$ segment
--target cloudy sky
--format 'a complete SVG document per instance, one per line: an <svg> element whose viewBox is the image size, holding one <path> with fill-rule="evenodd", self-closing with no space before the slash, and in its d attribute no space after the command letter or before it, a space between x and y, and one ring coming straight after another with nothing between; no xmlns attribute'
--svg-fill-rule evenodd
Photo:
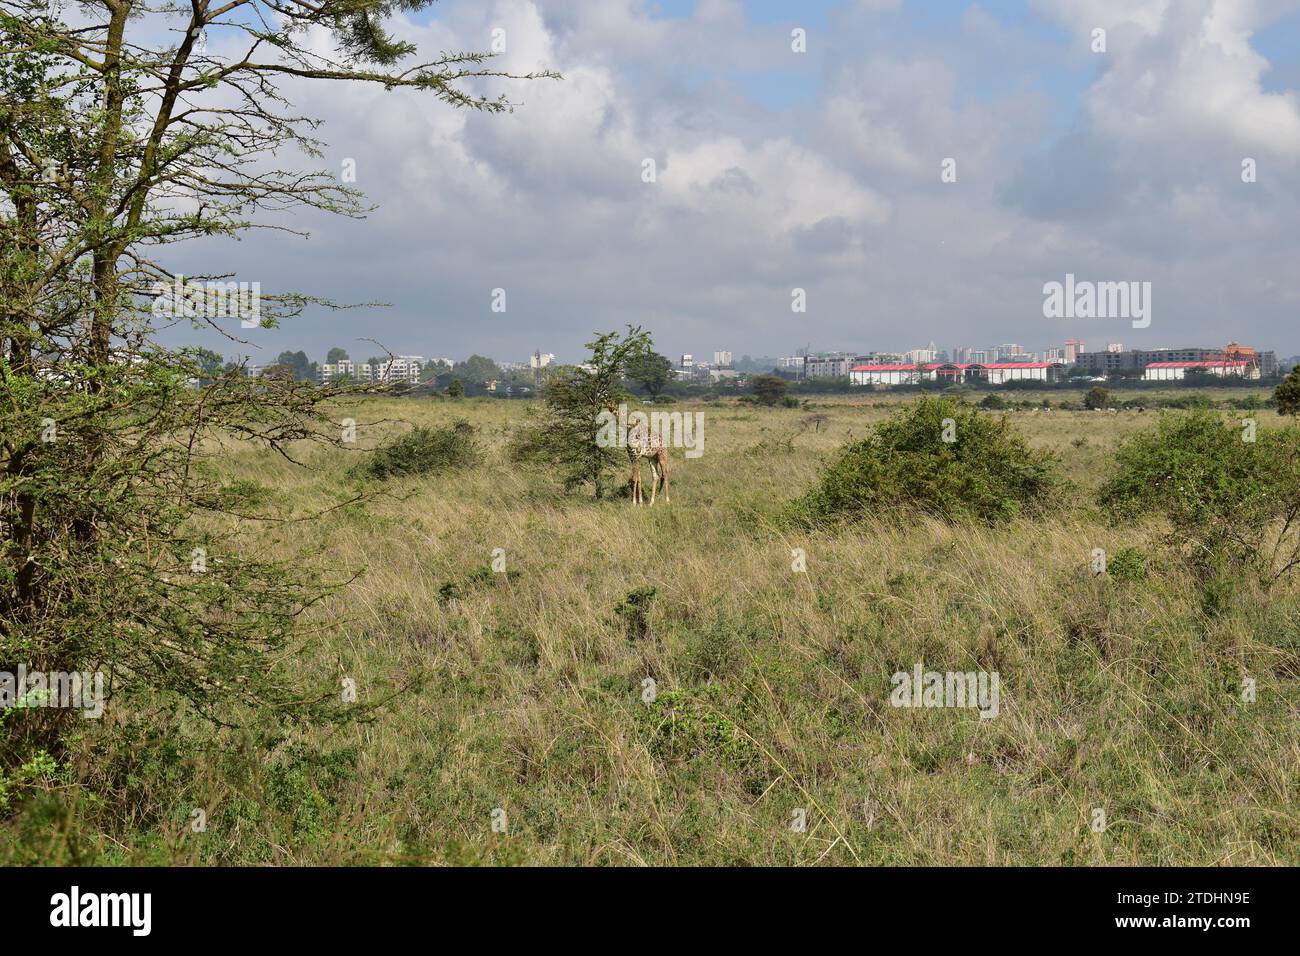
<svg viewBox="0 0 1300 956"><path fill-rule="evenodd" d="M337 344L359 357L376 353L371 337L396 353L522 360L536 348L576 360L593 331L644 324L663 353L792 354L797 348L883 350L1018 342L1035 351L1077 336L1090 347L1219 345L1231 338L1292 355L1300 345L1300 0L800 0L444 0L431 13L395 22L395 31L429 51L490 48L494 29L504 30L506 50L494 65L514 72L554 69L564 78L506 85L517 108L506 115L466 114L414 93L314 84L290 90L296 105L322 119L328 169L355 160L357 184L379 208L365 221L300 217L311 239L265 234L176 253L176 268L200 263L275 290L301 290L349 301L384 301L391 308L309 312L278 330L248 332L253 362L272 361L281 349L303 349L315 360ZM1152 324L1139 332L1125 319L1044 319L1042 286L1069 273L1083 280L1152 282ZM794 288L806 290L807 312L791 312ZM791 49L794 29L806 31L806 53ZM955 160L956 182L942 182L942 163ZM496 288L506 292L506 312L491 311ZM1106 52L1092 51L1097 28L1106 29ZM1244 159L1254 160L1256 182L1243 182ZM229 356L233 345L190 335ZM646 159L655 160L655 182L643 182Z"/></svg>

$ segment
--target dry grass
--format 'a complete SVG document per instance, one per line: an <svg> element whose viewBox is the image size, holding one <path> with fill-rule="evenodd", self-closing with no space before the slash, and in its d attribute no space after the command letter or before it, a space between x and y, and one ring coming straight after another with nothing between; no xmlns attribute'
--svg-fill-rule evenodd
<svg viewBox="0 0 1300 956"><path fill-rule="evenodd" d="M1247 596L1227 616L1206 618L1196 582L1159 554L1156 529L1109 526L1088 502L1121 436L1155 417L1134 413L1011 412L1033 445L1054 450L1075 487L1052 520L988 530L924 521L878 522L808 535L782 530L779 508L811 485L824 458L887 414L892 400L813 400L828 422L793 438L808 411L726 404L672 407L705 413L706 453L694 461L673 452L672 505L646 509L561 495L544 468L510 463L503 449L510 423L525 416L526 402L376 401L355 409L363 449L406 427L467 417L482 430L488 463L470 472L390 484L399 496L280 529L274 548L321 547L336 568L366 568L363 578L318 610L327 637L314 656L356 679L362 700L374 700L419 673L420 686L393 699L376 723L302 736L273 761L254 757L197 775L166 809L169 822L102 842L107 859L188 859L207 862L471 862L557 864L1294 864L1300 861L1298 696L1300 608L1294 584L1264 603ZM221 463L231 476L271 487L303 514L338 501L354 453L303 449L305 468L233 448ZM998 670L1002 682L1001 716L986 721L972 711L889 707L890 675L920 661L930 670ZM1127 546L1158 556L1147 580L1125 584L1090 576L1090 549ZM647 639L631 640L615 605L638 587L653 586ZM193 806L211 806L208 833L178 836ZM1241 701L1242 676L1257 679L1257 702ZM489 571L496 548L504 549L509 575ZM793 548L806 550L807 574L791 571ZM493 809L507 811L507 833L493 833ZM1094 807L1106 810L1105 832L1090 829ZM656 681L658 700L642 702L644 680ZM806 811L806 833L791 830L794 811Z"/></svg>

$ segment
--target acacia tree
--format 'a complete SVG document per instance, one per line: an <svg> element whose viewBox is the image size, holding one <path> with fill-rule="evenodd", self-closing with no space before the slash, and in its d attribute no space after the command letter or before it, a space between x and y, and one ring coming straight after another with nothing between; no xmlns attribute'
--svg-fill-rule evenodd
<svg viewBox="0 0 1300 956"><path fill-rule="evenodd" d="M250 519L284 519L261 511L214 475L209 455L233 441L256 441L292 457L295 441L333 442L342 437L327 405L342 390L275 376L249 378L239 366L216 374L200 352L163 348L157 333L178 322L211 327L239 342L237 327L271 326L321 300L294 289L248 295L218 263L186 282L169 268L164 252L175 242L286 226L277 216L307 209L360 217L362 196L329 172L296 168L283 151L296 148L310 161L321 156L313 119L296 114L280 84L301 81L365 83L427 92L453 107L501 113L512 104L475 91L483 78L510 76L485 67L485 53L450 53L420 62L413 47L385 31L386 17L427 7L431 0L198 0L154 5L138 0L2 0L0 21L0 670L106 671L113 691L173 700L223 722L241 705L307 719L330 712L338 688L308 692L284 665L302 632L302 613L330 589L291 561L271 560L239 546ZM70 711L42 708L5 721L8 742L0 741L0 772L40 748L57 748ZM240 51L223 59L207 51L217 35ZM332 52L307 34L322 27L335 39Z"/></svg>
<svg viewBox="0 0 1300 956"><path fill-rule="evenodd" d="M671 379L672 362L666 357L658 353L650 352L629 362L627 372L629 378L646 389L651 398L657 399Z"/></svg>
<svg viewBox="0 0 1300 956"><path fill-rule="evenodd" d="M773 375L756 375L751 381L751 387L759 403L764 405L771 406L778 404L784 399L790 384L783 378Z"/></svg>
<svg viewBox="0 0 1300 956"><path fill-rule="evenodd" d="M1279 415L1300 415L1300 365L1296 365L1275 389L1274 395Z"/></svg>
<svg viewBox="0 0 1300 956"><path fill-rule="evenodd" d="M557 467L567 490L590 484L597 499L604 496L610 472L623 453L618 448L598 443L599 416L628 397L621 384L628 372L629 365L652 353L650 333L629 325L625 334L603 333L587 344L591 355L583 365L563 368L554 373L547 386L545 418L537 437L541 453Z"/></svg>

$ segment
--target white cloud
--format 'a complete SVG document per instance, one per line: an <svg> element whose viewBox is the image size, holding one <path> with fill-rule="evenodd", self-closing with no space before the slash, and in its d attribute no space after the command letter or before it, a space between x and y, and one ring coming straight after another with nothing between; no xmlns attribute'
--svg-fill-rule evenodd
<svg viewBox="0 0 1300 956"><path fill-rule="evenodd" d="M969 11L951 30L892 43L910 15L891 2L858 2L881 28L821 31L800 65L820 78L813 99L779 107L761 102L764 81L778 92L787 74L788 24L753 23L736 0L701 0L692 19L653 18L634 0L503 0L487 5L446 0L434 22L400 30L427 50L485 48L495 25L506 29L507 53L491 65L515 71L559 70L564 80L484 84L508 91L520 108L502 116L468 115L414 93L299 83L292 96L308 115L324 116L330 163L356 156L359 186L382 208L370 222L331 224L313 244L245 242L241 255L259 268L272 261L283 286L316 288L343 299L390 301L389 313L343 313L274 333L267 347L323 348L372 334L396 350L520 358L536 346L571 358L593 330L646 321L665 353L720 347L761 355L803 346L904 348L932 339L949 344L1020 340L1035 349L1072 335L1115 340L1124 330L1043 327L1040 285L1065 273L1156 280L1160 306L1150 336L1176 344L1216 341L1227 333L1265 346L1294 347L1251 332L1262 321L1281 331L1297 297L1285 262L1294 255L1295 165L1300 155L1300 109L1293 94L1264 93L1259 81L1268 64L1248 42L1278 7L1221 0L1040 0L1035 6L1067 26L1078 51L1098 24L1112 31L1103 70L1078 99L1026 82L992 90L991 81L1044 69L1046 41L984 11ZM1239 156L1259 154L1262 180L1252 188L1239 182ZM809 288L809 314L790 316L789 289ZM510 313L488 313L488 290L508 287ZM1249 303L1250 312L1226 317L1206 304L1219 301ZM939 162L956 157L960 182L940 184ZM658 183L640 181L646 156L658 164ZM759 77L755 103L736 76Z"/></svg>

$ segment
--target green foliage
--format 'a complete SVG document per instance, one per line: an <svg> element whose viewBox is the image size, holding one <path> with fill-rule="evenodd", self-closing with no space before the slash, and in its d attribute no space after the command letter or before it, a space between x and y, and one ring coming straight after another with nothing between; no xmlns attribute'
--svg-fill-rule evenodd
<svg viewBox="0 0 1300 956"><path fill-rule="evenodd" d="M1117 451L1117 471L1099 490L1098 503L1120 522L1148 515L1162 516L1172 527L1174 539L1195 567L1210 578L1252 569L1268 582L1291 570L1300 560L1296 524L1300 514L1300 430L1258 431L1249 442L1240 423L1226 421L1211 411L1196 411L1189 414L1163 414L1154 428L1130 437Z"/></svg>
<svg viewBox="0 0 1300 956"><path fill-rule="evenodd" d="M456 374L465 381L477 384L482 384L495 380L499 380L505 377L503 372L497 364L490 358L475 354L456 365Z"/></svg>
<svg viewBox="0 0 1300 956"><path fill-rule="evenodd" d="M454 379L447 385L447 394L449 398L459 399L464 397L465 391L464 383L459 379Z"/></svg>
<svg viewBox="0 0 1300 956"><path fill-rule="evenodd" d="M642 640L650 635L649 619L650 606L658 590L654 586L642 586L628 592L624 599L615 608L615 612L624 623L628 640Z"/></svg>
<svg viewBox="0 0 1300 956"><path fill-rule="evenodd" d="M237 338L238 318L266 329L328 300L292 290L247 297L231 276L219 244L179 257L170 246L189 239L231 238L304 210L360 215L366 204L333 170L305 167L278 154L290 142L310 164L324 155L316 119L294 108L280 84L289 62L300 75L292 85L333 81L426 91L449 105L502 112L509 103L472 92L473 77L509 75L481 67L486 54L448 52L385 69L416 50L387 36L386 21L426 6L429 1L329 0L272 14L265 2L254 0L232 17L232 7L115 4L79 8L72 24L46 4L6 4L0 14L0 336L0 670L24 662L43 671L104 672L114 716L94 732L114 740L132 715L146 712L159 723L172 714L227 729L258 721L267 728L351 719L303 660L315 633L305 612L333 592L315 551L249 541L252 529L310 515L261 509L261 499L225 485L217 462L254 443L291 460L311 443L338 445L338 428L325 402L368 389L316 388L314 368L302 352L283 352L269 373L253 380L206 349L169 349L160 341L191 325ZM0 743L0 776L12 802L15 786L44 770L43 753L62 767L88 731L69 707L8 713ZM217 68L199 40L220 22L220 30L248 34L247 54ZM302 41L308 28L329 31L347 54L339 57ZM191 262L194 274L231 280L182 285L176 263ZM186 102L198 92L237 108L205 110ZM77 767L77 782L94 767ZM176 195L195 199L179 209Z"/></svg>
<svg viewBox="0 0 1300 956"><path fill-rule="evenodd" d="M756 375L751 380L751 388L758 402L767 406L774 406L782 402L789 388L789 383L786 379L773 375Z"/></svg>
<svg viewBox="0 0 1300 956"><path fill-rule="evenodd" d="M1083 402L1085 408L1092 410L1100 410L1108 407L1110 399L1110 395L1107 389L1100 386L1094 386L1085 394Z"/></svg>
<svg viewBox="0 0 1300 956"><path fill-rule="evenodd" d="M671 379L672 362L664 356L652 351L629 359L627 367L627 377L640 385L648 392L651 397L657 400Z"/></svg>
<svg viewBox="0 0 1300 956"><path fill-rule="evenodd" d="M302 350L295 352L284 351L278 356L276 364L291 369L294 378L299 381L315 381L317 368L316 363L310 361Z"/></svg>
<svg viewBox="0 0 1300 956"><path fill-rule="evenodd" d="M1126 547L1117 551L1107 559L1106 569L1111 578L1117 581L1127 583L1143 580L1147 574L1148 558L1141 549L1134 547Z"/></svg>
<svg viewBox="0 0 1300 956"><path fill-rule="evenodd" d="M1277 386L1274 392L1274 397L1278 413L1282 415L1300 415L1300 364L1292 368L1282 383Z"/></svg>
<svg viewBox="0 0 1300 956"><path fill-rule="evenodd" d="M304 706L303 672L292 663L304 634L297 625L304 608L332 589L314 572L310 552L292 560L240 553L238 535L228 532L232 517L256 519L265 513L247 483L228 484L215 477L211 451L176 436L201 436L217 430L229 441L255 436L275 447L312 439L329 443L338 430L319 405L334 393L303 382L249 379L237 372L225 373L197 391L186 383L200 368L185 356L146 347L135 362L69 367L69 379L32 375L23 362L0 358L0 546L0 661L68 672L100 669L113 676L112 691L125 708L135 693L156 708L187 705L200 715L237 723L257 708L298 719L327 718L333 709L322 697ZM60 760L78 719L68 708L35 708L13 715L0 742L0 773L43 748Z"/></svg>
<svg viewBox="0 0 1300 956"><path fill-rule="evenodd" d="M545 413L533 435L537 454L554 465L567 491L590 485L598 499L607 491L608 476L616 464L626 458L624 451L615 444L598 442L600 415L614 410L616 405L628 397L621 386L630 363L651 353L651 335L639 327L628 326L625 334L604 333L586 345L592 351L584 366L567 367L558 371L547 385Z"/></svg>
<svg viewBox="0 0 1300 956"><path fill-rule="evenodd" d="M658 720L650 746L651 752L660 759L669 761L694 759L698 757L719 757L732 766L746 766L760 757L751 741L732 720L720 712L710 699L709 691L695 692L676 690L659 694L653 706L653 711Z"/></svg>
<svg viewBox="0 0 1300 956"><path fill-rule="evenodd" d="M818 521L834 517L853 517L869 513L884 515L899 509L911 509L952 521L973 520L992 523L1042 508L1048 503L1059 480L1052 456L1030 449L1006 419L983 416L948 399L924 397L877 427L869 438L846 445L838 459L823 473L820 485L795 504L795 514L807 520Z"/></svg>
<svg viewBox="0 0 1300 956"><path fill-rule="evenodd" d="M15 798L21 797L25 792L49 786L60 781L60 768L58 763L45 749L40 749L30 758L20 764L11 772L0 771L0 812L8 810Z"/></svg>
<svg viewBox="0 0 1300 956"><path fill-rule="evenodd" d="M481 459L482 453L478 443L476 429L466 421L460 420L448 426L435 428L418 427L383 444L375 450L370 459L356 469L356 474L381 480L397 477L429 475L475 466Z"/></svg>
<svg viewBox="0 0 1300 956"><path fill-rule="evenodd" d="M1007 408L1008 404L1006 400L996 393L990 393L983 398L979 403L979 407L988 410L1003 410Z"/></svg>

